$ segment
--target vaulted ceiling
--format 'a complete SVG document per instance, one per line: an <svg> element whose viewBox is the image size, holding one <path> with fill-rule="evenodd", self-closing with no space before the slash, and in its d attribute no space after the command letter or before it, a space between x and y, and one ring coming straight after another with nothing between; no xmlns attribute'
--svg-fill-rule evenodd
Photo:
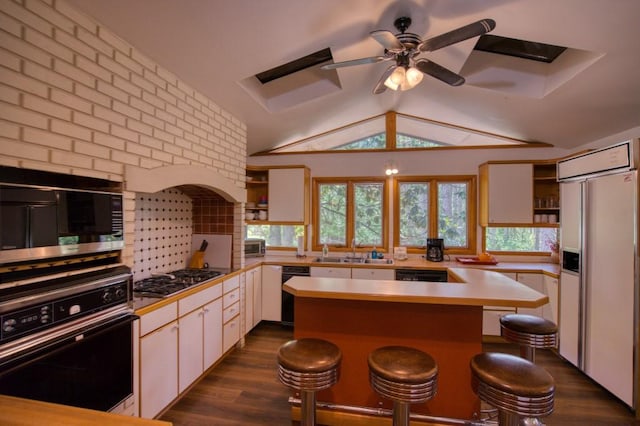
<svg viewBox="0 0 640 426"><path fill-rule="evenodd" d="M68 0L79 9L87 13L174 74L247 124L249 154L305 139L391 111L520 140L570 148L640 126L640 2L636 0L345 0ZM368 64L328 71L319 71L318 66L263 85L254 75L329 47L335 62L381 55L384 49L368 33L380 29L397 32L392 23L400 16L412 17L410 31L424 40L486 17L496 21L493 35L568 47L551 65L473 50L478 37L421 55L466 77L466 84L454 88L426 75L415 89L373 95L372 90L390 63Z"/></svg>

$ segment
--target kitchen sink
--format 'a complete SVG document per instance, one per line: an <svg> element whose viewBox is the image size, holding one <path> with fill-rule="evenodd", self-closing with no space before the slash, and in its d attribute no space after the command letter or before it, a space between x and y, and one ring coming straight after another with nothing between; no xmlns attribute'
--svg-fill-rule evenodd
<svg viewBox="0 0 640 426"><path fill-rule="evenodd" d="M313 260L313 262L326 263L348 263L345 258L337 257L318 257Z"/></svg>
<svg viewBox="0 0 640 426"><path fill-rule="evenodd" d="M373 259L367 258L369 259L365 259L364 263L369 264L382 264L387 265L394 264L394 260L392 259Z"/></svg>
<svg viewBox="0 0 640 426"><path fill-rule="evenodd" d="M318 257L313 260L313 262L320 263L336 263L359 264L376 264L385 265L394 264L393 259L374 259L359 257L348 257Z"/></svg>

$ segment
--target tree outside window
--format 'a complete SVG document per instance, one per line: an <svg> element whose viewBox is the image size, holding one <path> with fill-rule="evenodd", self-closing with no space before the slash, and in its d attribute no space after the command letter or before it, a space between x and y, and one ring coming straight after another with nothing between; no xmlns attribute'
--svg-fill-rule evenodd
<svg viewBox="0 0 640 426"><path fill-rule="evenodd" d="M358 247L386 247L387 222L385 217L386 195L386 181L382 179L346 179L334 178L328 179L316 178L314 182L314 214L318 220L314 220L314 249L318 250L325 244L331 247L350 248L354 238Z"/></svg>
<svg viewBox="0 0 640 426"><path fill-rule="evenodd" d="M465 176L463 177L398 177L395 195L396 212L395 217L396 240L401 245L417 251L426 247L426 238L443 238L447 249L457 253L474 253L475 246L475 176Z"/></svg>

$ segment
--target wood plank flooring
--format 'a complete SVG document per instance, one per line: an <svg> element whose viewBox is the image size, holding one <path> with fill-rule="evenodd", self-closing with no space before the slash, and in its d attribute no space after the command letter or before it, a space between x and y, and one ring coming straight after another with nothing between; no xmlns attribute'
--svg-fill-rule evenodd
<svg viewBox="0 0 640 426"><path fill-rule="evenodd" d="M263 322L247 336L245 348L235 350L160 418L179 426L244 425L291 425L289 406L287 402L289 391L277 381L277 366L275 354L281 344L292 338L292 331L277 324ZM564 426L605 425L609 426L640 425L629 409L569 364L550 351L538 351L536 362L547 369L556 381L555 412L543 421L550 426L560 425ZM517 353L517 346L505 344L484 344L484 350Z"/></svg>

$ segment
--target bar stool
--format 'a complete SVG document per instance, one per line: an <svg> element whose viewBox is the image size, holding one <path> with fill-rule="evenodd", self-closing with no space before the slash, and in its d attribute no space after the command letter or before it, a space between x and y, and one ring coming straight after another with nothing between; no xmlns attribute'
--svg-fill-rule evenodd
<svg viewBox="0 0 640 426"><path fill-rule="evenodd" d="M557 325L551 321L536 316L523 314L509 314L500 318L501 330L502 337L509 341L520 345L520 353L521 357L535 363L535 348L555 348L557 345Z"/></svg>
<svg viewBox="0 0 640 426"><path fill-rule="evenodd" d="M374 350L368 355L369 374L371 386L379 395L393 401L393 426L409 426L410 404L424 402L432 398L437 390L437 377L438 369L435 361L431 356L417 349L400 346L386 346Z"/></svg>
<svg viewBox="0 0 640 426"><path fill-rule="evenodd" d="M472 387L481 400L497 408L498 412L498 425L503 426L517 426L530 419L535 419L549 415L553 411L555 387L553 378L544 368L540 367L525 359L513 355L501 353L481 353L473 357L470 364L472 375Z"/></svg>
<svg viewBox="0 0 640 426"><path fill-rule="evenodd" d="M285 385L301 393L301 426L314 426L316 422L316 392L330 387L337 383L339 375L339 367L342 357L341 350L334 344L325 340L313 338L304 338L296 340L292 340L282 345L278 350L279 380Z"/></svg>

